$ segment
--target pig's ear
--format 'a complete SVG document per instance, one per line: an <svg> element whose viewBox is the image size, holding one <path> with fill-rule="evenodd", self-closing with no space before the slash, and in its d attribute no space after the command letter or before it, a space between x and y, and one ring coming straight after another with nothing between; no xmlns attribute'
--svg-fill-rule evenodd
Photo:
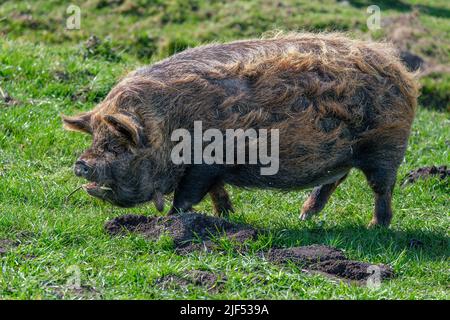
<svg viewBox="0 0 450 320"><path fill-rule="evenodd" d="M115 114L104 115L105 122L116 131L123 135L127 139L133 144L138 147L143 147L145 144L145 137L142 126L135 121L135 120L128 116L120 113Z"/></svg>
<svg viewBox="0 0 450 320"><path fill-rule="evenodd" d="M93 130L92 131L91 120L91 113L82 113L82 114L75 116L69 116L61 115L63 122L63 127L68 130L72 131L76 131L86 133L92 134Z"/></svg>

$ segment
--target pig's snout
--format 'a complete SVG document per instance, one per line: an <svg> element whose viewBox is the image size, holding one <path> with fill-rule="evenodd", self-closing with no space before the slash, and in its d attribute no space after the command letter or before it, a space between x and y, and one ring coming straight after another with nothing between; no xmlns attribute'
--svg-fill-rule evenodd
<svg viewBox="0 0 450 320"><path fill-rule="evenodd" d="M87 164L86 161L80 159L75 163L74 170L75 175L88 179L91 177L92 173L92 167Z"/></svg>

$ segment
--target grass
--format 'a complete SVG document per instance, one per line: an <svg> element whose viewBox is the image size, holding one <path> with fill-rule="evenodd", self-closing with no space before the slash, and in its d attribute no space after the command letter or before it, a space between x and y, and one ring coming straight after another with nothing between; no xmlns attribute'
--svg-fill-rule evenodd
<svg viewBox="0 0 450 320"><path fill-rule="evenodd" d="M356 35L365 35L365 1L350 1L346 6L327 0L325 6L308 1L286 1L274 8L271 1L235 1L224 3L217 1L138 1L134 8L131 1L123 1L121 5L102 6L106 1L89 1L82 5L82 28L78 31L64 31L64 14L67 4L63 1L2 1L0 7L0 32L6 36L0 40L0 86L16 101L15 105L0 102L0 239L15 240L21 244L0 257L0 299L93 298L116 299L216 298L239 299L449 299L449 252L450 208L448 180L430 179L394 189L394 219L390 229L365 229L372 215L373 203L372 194L361 173L354 171L346 182L341 185L323 212L311 221L301 222L298 218L300 204L307 198L307 192L245 191L229 187L236 211L229 219L269 230L269 234L251 243L251 254L241 255L228 248L224 254L193 253L187 256L176 255L170 240L165 237L154 243L134 235L114 239L104 233L103 225L107 220L125 213L157 214L152 205L125 210L110 206L79 192L66 201L65 197L81 182L71 172L76 157L90 144L88 136L62 131L60 113L71 114L91 108L104 97L118 78L136 67L199 43L255 36L272 28L319 30L329 29L346 30ZM321 276L306 276L293 266L277 267L258 257L255 252L265 247L303 245L322 243L342 248L350 258L391 265L398 276L377 289L332 282ZM448 112L420 106L399 178L417 167L435 164L449 164L450 117ZM421 20L434 36L436 43L448 48L449 7L446 1L402 1L402 5L390 6L388 1L380 1L380 7L391 16L408 13L414 4L420 4ZM195 286L162 290L153 283L161 276L199 269L227 274L228 279L221 292L211 292ZM445 92L450 78L425 79L427 90ZM96 50L88 50L82 43L94 32L103 42ZM84 289L72 290L67 287L78 272ZM200 211L212 212L211 202L206 200L196 208ZM423 247L410 248L410 240L422 240ZM437 58L448 63L450 57L444 49Z"/></svg>

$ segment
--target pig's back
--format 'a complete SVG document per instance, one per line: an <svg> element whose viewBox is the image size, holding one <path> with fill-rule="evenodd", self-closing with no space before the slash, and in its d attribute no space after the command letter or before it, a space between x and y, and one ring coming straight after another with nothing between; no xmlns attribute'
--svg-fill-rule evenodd
<svg viewBox="0 0 450 320"><path fill-rule="evenodd" d="M251 108L266 109L269 105L278 108L277 113L285 113L280 97L288 96L291 111L303 110L306 104L312 104L317 108L340 112L344 116L344 110L331 110L337 101L354 117L370 117L397 110L412 121L416 105L417 87L415 80L399 61L395 51L390 45L352 40L340 34L309 34L295 33L271 39L245 40L222 44L213 44L189 49L174 55L158 63L138 70L137 74L156 78L172 86L183 85L183 81L191 82L196 79L209 89L224 89L223 99L229 101L230 96L239 94L242 102ZM264 90L269 94L261 95L257 90Z"/></svg>

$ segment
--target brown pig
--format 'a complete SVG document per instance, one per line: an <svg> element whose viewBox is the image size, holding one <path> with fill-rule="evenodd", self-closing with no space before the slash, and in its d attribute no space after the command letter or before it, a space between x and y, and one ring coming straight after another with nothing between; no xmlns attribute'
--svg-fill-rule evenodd
<svg viewBox="0 0 450 320"><path fill-rule="evenodd" d="M415 113L418 88L416 80L399 61L396 51L388 44L352 40L341 34L322 34L294 33L276 37L202 46L184 51L155 64L136 70L120 81L100 104L91 111L63 119L66 128L91 134L93 139L92 146L82 154L75 164L75 174L91 181L84 187L88 193L117 205L127 207L153 200L159 210L163 209L164 195L174 193L171 213L189 211L209 193L218 213L228 213L234 209L223 185L228 184L240 187L291 190L314 187L301 212L301 218L306 219L322 210L330 196L353 167L362 170L375 195L375 211L371 224L388 226L392 218L391 201L397 170L403 158ZM265 138L271 141L266 147L276 154L276 172L262 175L263 161L231 163L222 159L229 150L214 150L214 162L175 162L173 150L181 143L172 136L177 129L194 135L195 123L201 123L202 130L215 129L224 134L229 129L255 130L256 136L244 136L246 153ZM234 161L241 155L239 149L231 150ZM182 150L183 157L195 152L192 144L192 150ZM207 139L202 139L199 147L204 148ZM263 135L261 130L267 130L270 134ZM271 140L277 132L278 140Z"/></svg>

